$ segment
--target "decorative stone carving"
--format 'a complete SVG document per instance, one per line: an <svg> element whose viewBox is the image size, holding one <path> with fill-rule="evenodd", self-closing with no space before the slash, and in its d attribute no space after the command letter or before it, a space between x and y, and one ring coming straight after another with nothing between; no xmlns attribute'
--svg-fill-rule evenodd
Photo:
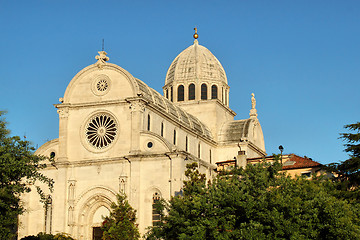
<svg viewBox="0 0 360 240"><path fill-rule="evenodd" d="M69 204L68 212L68 226L73 226L74 224L74 212L75 194L75 190L76 180L68 180L68 206Z"/></svg>
<svg viewBox="0 0 360 240"><path fill-rule="evenodd" d="M131 102L130 105L129 109L130 108L132 112L137 111L144 112L145 110L145 104L141 102Z"/></svg>
<svg viewBox="0 0 360 240"><path fill-rule="evenodd" d="M257 111L255 107L256 107L256 100L254 96L255 96L253 92L251 95L252 95L251 99L251 103L252 107L250 111L250 118L257 118Z"/></svg>
<svg viewBox="0 0 360 240"><path fill-rule="evenodd" d="M104 51L99 51L98 53L100 54L94 57L96 58L94 59L98 60L96 64L100 69L102 69L104 64L106 64L107 61L109 61L109 57L105 56L108 54Z"/></svg>
<svg viewBox="0 0 360 240"><path fill-rule="evenodd" d="M252 96L251 101L252 105L252 109L255 109L256 105L256 100L254 96L255 96L253 92L251 95Z"/></svg>
<svg viewBox="0 0 360 240"><path fill-rule="evenodd" d="M62 109L58 109L57 112L58 113L60 118L67 118L69 114L69 109L67 108L60 108Z"/></svg>
<svg viewBox="0 0 360 240"><path fill-rule="evenodd" d="M127 179L128 177L124 175L123 175L119 177L119 191L125 194L126 194Z"/></svg>

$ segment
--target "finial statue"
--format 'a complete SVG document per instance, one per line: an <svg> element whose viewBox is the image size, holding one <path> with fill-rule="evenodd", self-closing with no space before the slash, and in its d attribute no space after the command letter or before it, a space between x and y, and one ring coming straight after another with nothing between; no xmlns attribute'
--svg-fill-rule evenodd
<svg viewBox="0 0 360 240"><path fill-rule="evenodd" d="M252 109L255 109L256 105L256 100L254 96L255 96L253 92L251 95L252 96L251 101L252 105Z"/></svg>
<svg viewBox="0 0 360 240"><path fill-rule="evenodd" d="M250 95L252 96L251 99L251 104L252 108L250 110L250 114L249 114L251 118L257 118L257 111L255 107L256 107L256 103L255 94L253 93Z"/></svg>
<svg viewBox="0 0 360 240"><path fill-rule="evenodd" d="M96 63L99 68L102 68L102 64L103 65L107 62L105 61L109 61L109 57L105 56L108 54L104 51L99 51L98 54L100 55L95 56L95 59L98 60L97 63Z"/></svg>
<svg viewBox="0 0 360 240"><path fill-rule="evenodd" d="M197 29L195 26L194 31L195 29L195 34L193 35L194 39L197 39L198 38Z"/></svg>

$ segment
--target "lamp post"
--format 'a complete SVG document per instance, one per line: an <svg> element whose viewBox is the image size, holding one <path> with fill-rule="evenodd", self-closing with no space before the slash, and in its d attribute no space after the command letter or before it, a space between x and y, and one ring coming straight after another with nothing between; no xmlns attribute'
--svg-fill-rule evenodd
<svg viewBox="0 0 360 240"><path fill-rule="evenodd" d="M282 155L284 148L281 144L279 147L279 149L281 153L281 166L283 164L282 159Z"/></svg>

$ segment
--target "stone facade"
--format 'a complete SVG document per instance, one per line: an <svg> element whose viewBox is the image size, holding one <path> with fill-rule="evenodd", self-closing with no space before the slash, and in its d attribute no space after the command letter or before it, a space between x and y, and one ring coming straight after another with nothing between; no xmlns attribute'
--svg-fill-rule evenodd
<svg viewBox="0 0 360 240"><path fill-rule="evenodd" d="M251 108L250 119L234 120L235 112L229 108L229 87L224 69L214 55L195 40L193 44L177 56L169 68L163 89L164 96L154 90L119 66L108 62L109 59L103 51L96 56L97 62L81 70L70 82L60 103L55 105L59 115L59 138L47 142L37 150L36 154L54 157L56 164L47 168L43 173L55 180L54 193L48 193L52 203L45 207L40 204L36 190L24 196L23 202L28 211L20 218L19 237L45 232L52 233L67 232L77 239L93 239L93 233L102 222L101 216L109 213L111 202L116 200L116 194L120 191L125 192L131 205L137 210L137 220L141 234L145 232L147 227L153 224L152 206L154 199L160 196L167 199L179 193L183 182L186 163L198 162L201 170L209 179L215 174L216 162L232 159L238 155L239 147L249 157L266 157L263 134L257 116L255 106Z"/></svg>

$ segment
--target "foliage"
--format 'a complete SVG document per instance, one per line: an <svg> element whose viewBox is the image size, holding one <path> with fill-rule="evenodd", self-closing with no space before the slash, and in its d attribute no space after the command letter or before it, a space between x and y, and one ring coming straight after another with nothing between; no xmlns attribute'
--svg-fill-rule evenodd
<svg viewBox="0 0 360 240"><path fill-rule="evenodd" d="M256 165L247 165L246 169L241 168L225 173L220 174L213 181L206 184L204 177L190 165L185 175L190 179L185 183L183 196L173 197L165 207L167 212L158 226L151 227L145 238L150 239L195 239L327 239L359 239L360 231L358 216L358 208L334 196L335 189L330 181L322 180L310 181L300 177L293 179L283 173L279 172L280 164L261 163Z"/></svg>
<svg viewBox="0 0 360 240"><path fill-rule="evenodd" d="M32 236L34 235L24 237L20 240L74 240L70 235L63 233L59 233L55 235L43 233L40 233L36 236Z"/></svg>
<svg viewBox="0 0 360 240"><path fill-rule="evenodd" d="M139 239L140 237L139 231L136 222L136 211L130 205L126 199L125 194L121 193L117 195L117 204L113 202L111 206L112 212L111 210L110 216L105 217L102 228L103 232L102 240L130 240Z"/></svg>
<svg viewBox="0 0 360 240"><path fill-rule="evenodd" d="M18 216L24 212L24 209L20 202L20 197L22 193L30 192L31 186L35 186L43 201L46 201L44 192L37 186L37 182L45 183L52 191L53 181L42 174L39 171L47 166L45 164L41 164L42 158L33 154L33 149L28 141L22 140L17 136L9 136L10 132L6 127L6 123L3 117L4 113L0 111L0 235L5 239L12 239L16 234Z"/></svg>
<svg viewBox="0 0 360 240"><path fill-rule="evenodd" d="M345 148L345 152L349 153L349 159L340 163L333 163L328 166L330 170L334 172L337 175L335 179L342 183L341 185L343 189L356 189L360 184L360 122L358 122L354 124L345 125L344 127L352 132L347 133L340 133L341 137L346 143L344 144Z"/></svg>

